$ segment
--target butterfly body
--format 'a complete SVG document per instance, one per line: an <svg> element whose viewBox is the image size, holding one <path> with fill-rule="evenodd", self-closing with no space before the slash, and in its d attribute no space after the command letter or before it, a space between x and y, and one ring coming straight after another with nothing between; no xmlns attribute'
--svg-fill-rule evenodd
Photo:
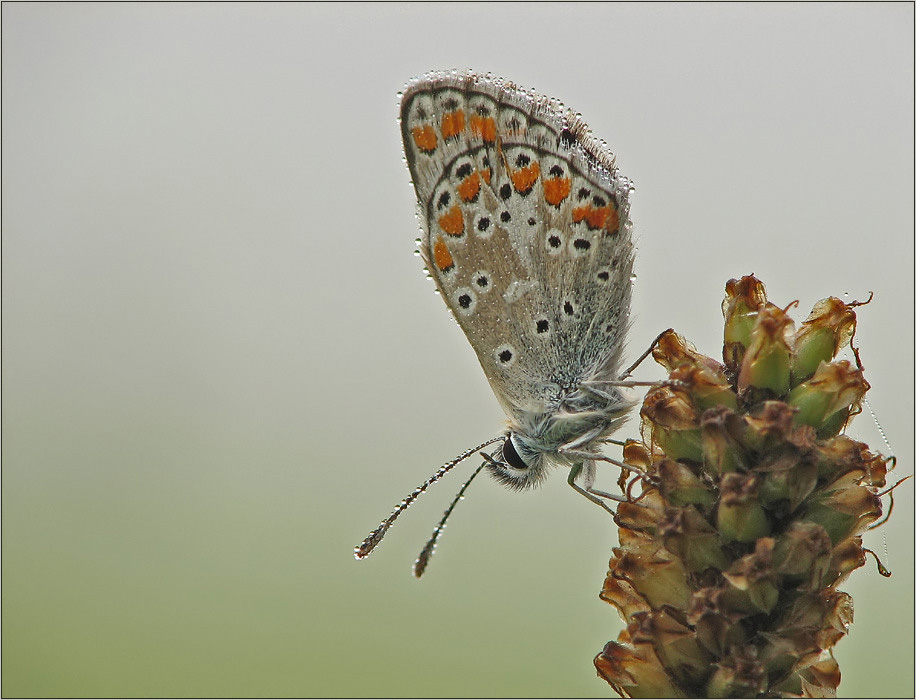
<svg viewBox="0 0 916 700"><path fill-rule="evenodd" d="M526 488L537 484L552 466L579 467L581 477L589 488L597 446L621 424L632 404L617 384L628 320L634 251L629 216L630 183L618 174L613 157L577 116L559 103L496 78L464 73L430 74L408 86L402 97L401 124L405 152L418 200L418 214L423 232L419 250L442 296L470 342L507 419L507 437L489 465L491 474L509 487Z"/></svg>

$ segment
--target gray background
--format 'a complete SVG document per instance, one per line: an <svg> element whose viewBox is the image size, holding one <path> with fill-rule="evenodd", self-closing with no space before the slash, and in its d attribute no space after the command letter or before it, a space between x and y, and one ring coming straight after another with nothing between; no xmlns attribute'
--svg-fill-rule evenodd
<svg viewBox="0 0 916 700"><path fill-rule="evenodd" d="M409 565L462 478L453 476L410 510L369 562L355 563L350 551L399 499L443 462L500 430L502 417L467 343L411 255L418 230L396 122L397 92L407 80L430 69L465 67L499 74L568 102L612 145L622 171L637 183L631 212L640 238L630 359L662 329L674 326L710 355L721 351L720 303L726 279L755 271L779 305L800 299L799 321L822 296L876 297L860 314L859 343L871 385L870 402L907 474L913 465L913 13L912 4L587 5L3 4L3 695L608 696L612 691L596 678L590 659L620 630L616 612L597 598L616 536L605 515L568 489L559 473L539 492L513 495L482 479L457 510L425 580L412 580ZM883 580L870 562L843 587L855 597L856 623L837 649L845 696L913 694L913 487L905 485L890 527L867 538L895 575ZM870 415L854 422L853 435L888 453ZM639 376L658 379L661 370L647 362Z"/></svg>

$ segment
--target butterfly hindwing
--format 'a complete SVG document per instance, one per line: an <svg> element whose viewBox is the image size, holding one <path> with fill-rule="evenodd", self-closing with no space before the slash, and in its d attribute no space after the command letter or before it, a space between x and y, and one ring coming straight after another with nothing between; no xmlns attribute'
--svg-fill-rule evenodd
<svg viewBox="0 0 916 700"><path fill-rule="evenodd" d="M633 250L628 213L629 182L617 175L612 156L595 140L580 119L556 102L495 79L471 75L433 74L410 85L402 99L401 125L407 159L418 198L423 236L420 249L439 290L472 345L496 395L511 421L518 423L556 411L565 395L586 380L616 380L629 307Z"/></svg>

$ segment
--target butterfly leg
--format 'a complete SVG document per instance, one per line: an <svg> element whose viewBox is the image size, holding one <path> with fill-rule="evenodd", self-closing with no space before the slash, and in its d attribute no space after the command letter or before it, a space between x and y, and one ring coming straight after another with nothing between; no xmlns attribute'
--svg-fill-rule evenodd
<svg viewBox="0 0 916 700"><path fill-rule="evenodd" d="M616 380L590 381L584 381L580 384L580 388L600 398L608 400L615 398L598 387L606 386L634 388L639 387L652 387L677 384L668 380L656 381L626 381L643 361L652 353L664 335L674 331L670 328L658 335L649 346L630 367L625 370Z"/></svg>
<svg viewBox="0 0 916 700"><path fill-rule="evenodd" d="M617 515L602 499L606 499L623 502L625 499L598 491L591 488L586 489L578 485L575 480L582 469L583 462L571 467L567 481L572 488L587 499L603 508L613 516Z"/></svg>
<svg viewBox="0 0 916 700"><path fill-rule="evenodd" d="M673 329L669 328L658 335L646 351L644 351L640 357L618 378L623 380L630 376L635 370L652 352L658 344L663 336L668 333L673 331Z"/></svg>
<svg viewBox="0 0 916 700"><path fill-rule="evenodd" d="M609 463L636 474L646 482L650 484L655 484L657 480L651 475L640 468L612 458L600 453L571 450L565 450L564 454L568 456L585 458L595 461L600 461ZM596 492L589 487L588 491ZM604 494L600 494L604 497L611 497Z"/></svg>

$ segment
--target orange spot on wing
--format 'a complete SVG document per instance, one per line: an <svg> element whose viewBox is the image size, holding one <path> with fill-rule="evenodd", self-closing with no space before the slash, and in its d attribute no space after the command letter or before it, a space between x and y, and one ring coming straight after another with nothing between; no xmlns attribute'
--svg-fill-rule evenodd
<svg viewBox="0 0 916 700"><path fill-rule="evenodd" d="M520 169L512 173L511 177L514 186L517 191L521 193L526 193L530 191L539 176L539 164L535 162L530 165Z"/></svg>
<svg viewBox="0 0 916 700"><path fill-rule="evenodd" d="M439 217L438 222L443 231L450 235L459 236L463 234L464 230L464 221L462 211L458 205L453 205L446 213Z"/></svg>
<svg viewBox="0 0 916 700"><path fill-rule="evenodd" d="M454 261L449 251L447 246L440 236L436 238L433 249L434 262L439 269L444 272L454 267Z"/></svg>
<svg viewBox="0 0 916 700"><path fill-rule="evenodd" d="M447 139L460 133L464 129L465 123L465 115L463 110L455 110L455 111L443 114L442 118L441 127L443 138Z"/></svg>
<svg viewBox="0 0 916 700"><path fill-rule="evenodd" d="M490 167L480 171L481 176L485 183L490 184L491 172Z"/></svg>
<svg viewBox="0 0 916 700"><path fill-rule="evenodd" d="M612 206L608 208L611 210L604 228L611 233L616 233L619 227L619 221L617 208Z"/></svg>
<svg viewBox="0 0 916 700"><path fill-rule="evenodd" d="M412 128L411 132L415 143L418 148L423 151L429 153L433 152L436 148L437 144L437 138L433 127L428 124L421 126Z"/></svg>
<svg viewBox="0 0 916 700"><path fill-rule="evenodd" d="M591 204L575 208L572 213L574 223L585 221L587 226L590 230L605 229L612 233L617 230L619 223L618 215L615 207L608 206L602 207L593 207Z"/></svg>
<svg viewBox="0 0 916 700"><path fill-rule="evenodd" d="M545 198L548 203L554 206L559 206L561 202L569 196L571 188L571 179L556 177L543 182Z"/></svg>
<svg viewBox="0 0 916 700"><path fill-rule="evenodd" d="M457 192L463 201L468 202L473 201L477 196L480 190L480 173L474 172L463 180L457 187Z"/></svg>
<svg viewBox="0 0 916 700"><path fill-rule="evenodd" d="M496 127L495 120L491 117L485 117L478 115L472 115L470 119L471 132L481 137L483 141L493 143L496 138Z"/></svg>

